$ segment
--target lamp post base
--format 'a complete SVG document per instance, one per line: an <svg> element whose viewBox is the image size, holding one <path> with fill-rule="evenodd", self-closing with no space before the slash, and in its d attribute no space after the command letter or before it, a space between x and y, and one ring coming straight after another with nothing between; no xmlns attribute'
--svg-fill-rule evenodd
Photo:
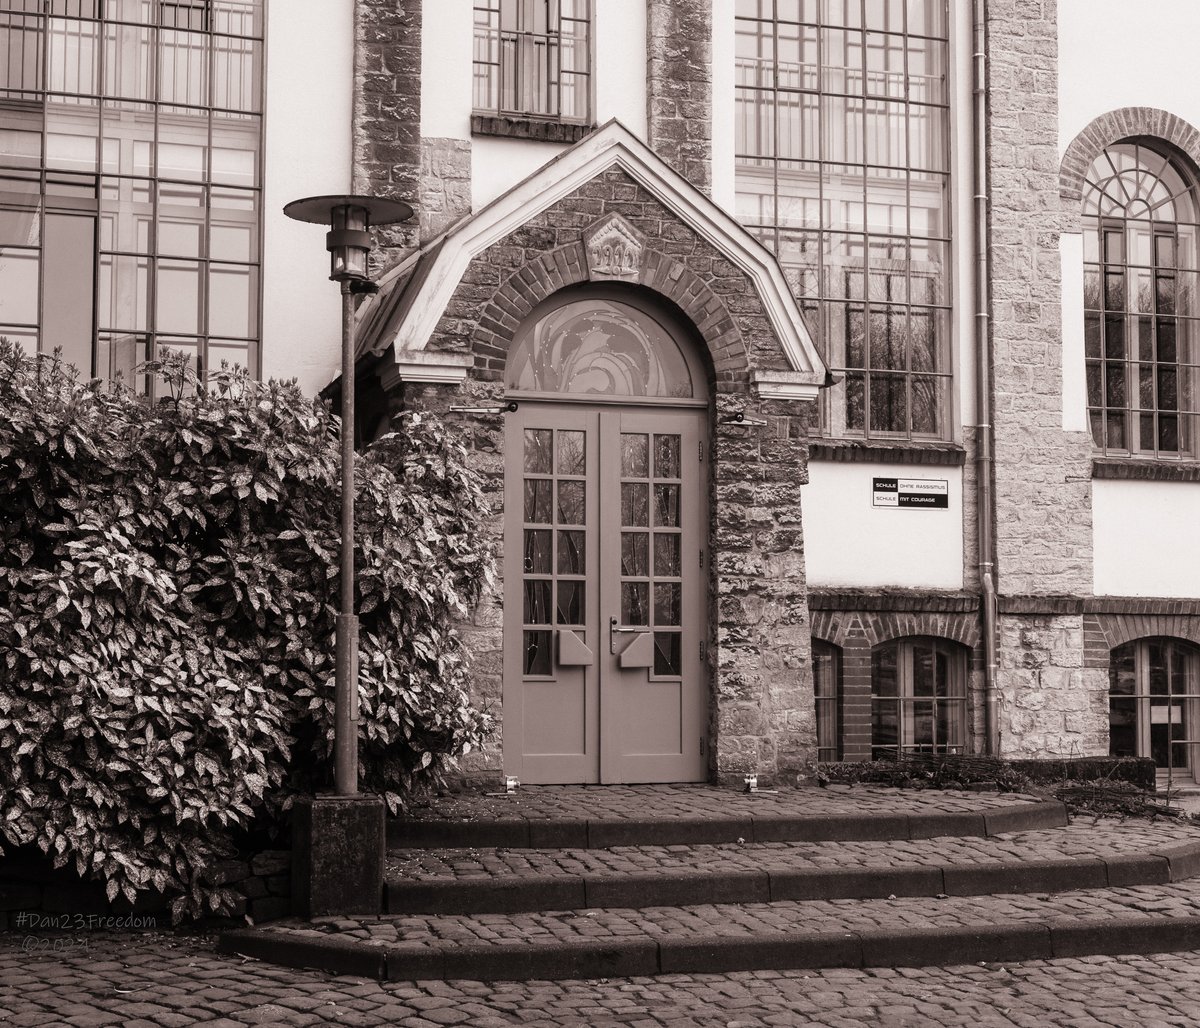
<svg viewBox="0 0 1200 1028"><path fill-rule="evenodd" d="M304 918L343 914L378 914L382 911L385 844L385 805L381 797L360 794L353 796L323 795L298 799L293 809L292 899L294 912Z"/></svg>

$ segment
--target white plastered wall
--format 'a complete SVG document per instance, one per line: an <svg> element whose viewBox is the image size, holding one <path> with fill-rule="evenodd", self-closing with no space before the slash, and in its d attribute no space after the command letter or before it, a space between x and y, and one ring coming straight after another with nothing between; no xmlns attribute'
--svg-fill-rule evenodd
<svg viewBox="0 0 1200 1028"><path fill-rule="evenodd" d="M350 110L354 60L353 5L319 0L278 0L266 6L266 135L263 192L263 378L298 378L303 391L314 394L333 379L341 360L341 296L330 280L324 229L284 218L282 206L291 200L327 193L347 193L350 186Z"/></svg>
<svg viewBox="0 0 1200 1028"><path fill-rule="evenodd" d="M810 481L802 490L807 581L810 586L871 588L892 586L919 589L961 590L963 583L963 509L962 470L958 467L872 463L813 462L809 463ZM873 478L943 479L948 482L949 509L890 508L873 506Z"/></svg>
<svg viewBox="0 0 1200 1028"><path fill-rule="evenodd" d="M288 201L305 196L349 192L351 165L351 114L353 75L353 4L323 0L277 0L267 5L267 38L263 229L263 309L262 378L297 378L307 394L318 392L336 375L340 360L340 297L337 287L329 281L323 228L291 221L281 213Z"/></svg>
<svg viewBox="0 0 1200 1028"><path fill-rule="evenodd" d="M1094 480L1092 489L1094 528L1094 588L1097 595L1168 597L1196 597L1200 592L1200 542L1197 537L1200 520L1200 483L1114 480Z"/></svg>
<svg viewBox="0 0 1200 1028"><path fill-rule="evenodd" d="M1200 37L1200 4L1193 0L1157 0L1137 4L1127 0L1058 0L1060 147L1063 151L1073 138L1099 115L1124 107L1148 106L1168 110L1200 128L1200 90L1193 87L1196 80L1196 42Z"/></svg>
<svg viewBox="0 0 1200 1028"><path fill-rule="evenodd" d="M490 136L470 136L472 55L471 4L464 0L426 4L423 37L423 72L422 136L472 139L472 208L477 211L562 152L568 145ZM641 139L645 139L647 128L647 101L646 0L593 0L593 123L600 125L615 117ZM430 98L430 83L440 95Z"/></svg>
<svg viewBox="0 0 1200 1028"><path fill-rule="evenodd" d="M1141 106L1163 109L1200 128L1200 91L1187 85L1196 79L1196 41L1200 36L1200 4L1192 0L1157 0L1152 4L1133 4L1125 0L1059 0L1059 50L1060 152L1095 119L1112 110ZM1200 544L1196 540L1200 519L1200 483L1099 480L1093 482L1094 588L1098 595L1189 597L1200 595ZM1062 235L1063 303L1064 430L1087 430L1083 337L1082 242L1077 232Z"/></svg>

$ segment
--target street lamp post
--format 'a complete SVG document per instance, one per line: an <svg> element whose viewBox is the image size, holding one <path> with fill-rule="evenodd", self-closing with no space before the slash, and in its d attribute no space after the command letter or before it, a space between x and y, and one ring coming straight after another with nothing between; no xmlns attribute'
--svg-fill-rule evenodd
<svg viewBox="0 0 1200 1028"><path fill-rule="evenodd" d="M370 226L407 221L413 214L411 206L398 200L357 195L323 195L296 200L284 206L284 214L294 220L330 226L325 245L331 256L330 279L340 283L342 299L341 472L340 606L336 621L336 678L334 739L335 761L335 793L340 796L355 796L358 791L358 621L354 606L354 391L355 342L354 337L354 295L371 291L367 266L371 245Z"/></svg>

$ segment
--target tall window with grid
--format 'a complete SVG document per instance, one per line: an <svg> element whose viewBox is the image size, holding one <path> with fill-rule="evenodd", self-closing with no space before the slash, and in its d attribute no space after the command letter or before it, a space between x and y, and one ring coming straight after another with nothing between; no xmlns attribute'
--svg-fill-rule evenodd
<svg viewBox="0 0 1200 1028"><path fill-rule="evenodd" d="M583 123L590 118L590 0L476 0L474 11L474 106L476 113Z"/></svg>
<svg viewBox="0 0 1200 1028"><path fill-rule="evenodd" d="M1190 173L1168 152L1140 142L1125 142L1109 147L1093 162L1084 187L1085 297L1085 344L1089 414L1094 445L1104 453L1170 459L1196 459L1198 422L1196 330L1197 234L1200 228L1196 189Z"/></svg>
<svg viewBox="0 0 1200 1028"><path fill-rule="evenodd" d="M738 218L777 253L831 369L842 381L827 392L822 429L832 436L937 440L950 436L949 274L948 35L946 0L736 0L736 173Z"/></svg>
<svg viewBox="0 0 1200 1028"><path fill-rule="evenodd" d="M263 43L263 0L0 0L0 334L19 341L30 351L61 351L86 376L132 380L133 368L163 344L187 351L201 373L226 359L258 371Z"/></svg>

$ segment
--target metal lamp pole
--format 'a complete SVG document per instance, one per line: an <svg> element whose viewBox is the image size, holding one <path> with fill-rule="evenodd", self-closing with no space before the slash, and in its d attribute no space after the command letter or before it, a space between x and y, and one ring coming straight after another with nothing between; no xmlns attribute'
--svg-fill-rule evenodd
<svg viewBox="0 0 1200 1028"><path fill-rule="evenodd" d="M294 220L330 226L325 245L331 256L331 280L339 282L342 296L341 467L340 607L336 620L336 681L334 739L335 761L335 793L340 796L355 796L358 791L358 618L354 610L354 438L355 434L354 381L355 358L354 295L374 291L367 272L371 226L407 221L412 215L412 207L402 201L358 195L325 195L296 200L284 206L284 214Z"/></svg>

